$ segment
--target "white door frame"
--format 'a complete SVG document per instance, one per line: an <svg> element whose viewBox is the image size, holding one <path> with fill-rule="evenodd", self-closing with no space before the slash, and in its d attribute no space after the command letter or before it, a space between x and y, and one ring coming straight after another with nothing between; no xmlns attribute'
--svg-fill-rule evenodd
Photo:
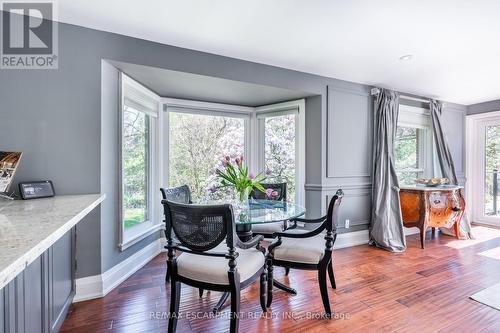
<svg viewBox="0 0 500 333"><path fill-rule="evenodd" d="M469 211L473 222L500 226L500 216L486 216L484 212L484 181L485 177L484 173L485 167L485 127L491 125L500 125L500 111L496 111L475 115L470 115L466 117L466 176L467 180L466 185L466 194L468 206L470 207Z"/></svg>

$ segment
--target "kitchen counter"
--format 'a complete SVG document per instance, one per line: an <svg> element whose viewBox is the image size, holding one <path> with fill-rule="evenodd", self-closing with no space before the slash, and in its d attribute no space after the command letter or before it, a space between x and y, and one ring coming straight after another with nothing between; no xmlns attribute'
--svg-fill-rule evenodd
<svg viewBox="0 0 500 333"><path fill-rule="evenodd" d="M72 195L30 200L0 201L0 289L4 287L59 239L69 231L81 220L104 200L105 195L97 194Z"/></svg>

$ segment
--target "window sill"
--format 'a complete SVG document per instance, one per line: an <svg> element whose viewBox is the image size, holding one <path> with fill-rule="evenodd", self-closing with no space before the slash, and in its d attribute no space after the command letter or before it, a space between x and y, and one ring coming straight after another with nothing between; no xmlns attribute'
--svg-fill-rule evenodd
<svg viewBox="0 0 500 333"><path fill-rule="evenodd" d="M124 251L128 248L144 239L149 236L160 230L164 230L165 226L162 224L155 224L148 228L147 228L140 232L130 237L119 244L120 251Z"/></svg>

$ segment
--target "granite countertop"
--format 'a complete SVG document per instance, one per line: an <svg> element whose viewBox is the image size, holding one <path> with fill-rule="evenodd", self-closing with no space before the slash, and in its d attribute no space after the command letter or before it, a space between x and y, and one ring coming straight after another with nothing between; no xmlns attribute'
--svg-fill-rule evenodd
<svg viewBox="0 0 500 333"><path fill-rule="evenodd" d="M81 220L104 200L105 195L97 194L90 194L86 195L73 195L31 200L20 200L10 201L0 200L0 289L6 285Z"/></svg>
<svg viewBox="0 0 500 333"><path fill-rule="evenodd" d="M435 186L415 185L406 185L404 186L400 186L401 191L402 190L412 190L429 191L450 190L463 189L464 187L463 186L455 185L441 185Z"/></svg>

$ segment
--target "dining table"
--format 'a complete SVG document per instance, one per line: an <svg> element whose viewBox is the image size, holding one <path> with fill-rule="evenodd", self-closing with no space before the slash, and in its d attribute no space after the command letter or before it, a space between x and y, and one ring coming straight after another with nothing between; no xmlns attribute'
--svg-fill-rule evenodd
<svg viewBox="0 0 500 333"><path fill-rule="evenodd" d="M244 202L236 202L232 203L236 228L236 232L239 238L244 242L250 240L253 236L252 229L252 225L260 224L285 222L303 216L306 212L305 207L292 202L284 201L257 199L251 198ZM297 294L296 290L287 286L276 280L273 280L273 285L278 288L284 291L293 294ZM224 293L219 301L213 310L217 312L221 309L228 298L229 293Z"/></svg>

